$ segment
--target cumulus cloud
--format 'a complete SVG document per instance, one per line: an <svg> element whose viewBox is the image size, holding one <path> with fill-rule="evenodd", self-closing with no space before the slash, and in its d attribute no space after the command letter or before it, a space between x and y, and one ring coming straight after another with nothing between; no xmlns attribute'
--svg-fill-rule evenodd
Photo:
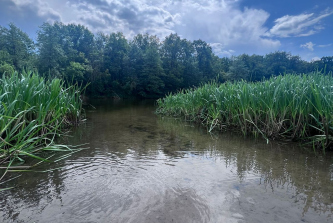
<svg viewBox="0 0 333 223"><path fill-rule="evenodd" d="M223 55L218 52L227 52L231 49L235 50L239 49L240 52L260 53L264 49L268 51L276 50L280 46L280 42L263 36L267 30L264 25L270 14L262 10L245 8L244 11L240 9L235 1L207 1L204 3L199 3L193 0L185 0L181 1L176 1L167 7L169 11L175 13L180 13L174 26L174 30L183 37L191 39L202 39L210 43L219 43L221 44L219 48L213 47L218 55ZM183 10L176 10L180 8Z"/></svg>
<svg viewBox="0 0 333 223"><path fill-rule="evenodd" d="M10 8L10 10L17 13L16 16L18 15L23 16L29 18L29 15L35 16L41 18L39 19L44 19L44 22L50 22L58 20L61 20L61 15L46 2L42 0L12 0L15 6ZM27 13L31 13L32 14L27 14ZM9 0L4 0L7 1Z"/></svg>
<svg viewBox="0 0 333 223"><path fill-rule="evenodd" d="M306 14L302 14L294 16L286 15L282 17L275 20L275 24L265 35L269 37L295 37L308 36L312 35L316 33L323 28L320 22L325 18L333 14L333 11L326 11L318 15L316 15L313 13Z"/></svg>
<svg viewBox="0 0 333 223"><path fill-rule="evenodd" d="M309 50L313 51L314 50L314 46L317 45L312 43L313 42L310 42L300 45L300 47L309 49Z"/></svg>
<svg viewBox="0 0 333 223"><path fill-rule="evenodd" d="M76 16L72 18L72 21L78 23L85 25L94 32L98 32L98 31L106 33L117 32L123 32L127 37L131 37L136 34L141 33L147 33L164 36L170 34L173 30L171 29L173 25L174 16L157 4L157 1L142 1L134 0L130 1L108 0L109 1L97 0L90 1L84 0L73 0L67 2L68 7L71 8Z"/></svg>
<svg viewBox="0 0 333 223"><path fill-rule="evenodd" d="M182 37L191 40L201 39L211 44L218 43L221 45L212 45L214 52L220 55L230 55L238 51L242 53L261 53L264 48L267 51L273 51L279 48L280 42L264 35L268 31L264 25L270 15L263 10L246 8L241 10L237 0L218 0L206 1L184 0L171 0L167 1L163 0L77 0L50 0L46 1L38 0L3 0L15 8L22 11L21 16L28 18L28 13L37 18L36 22L44 20L37 25L41 25L45 21L52 21L56 20L66 23L75 23L84 25L94 32L110 33L119 31L129 38L139 33L147 33L158 36L162 39L171 33L176 33ZM28 7L32 7L28 12L24 12Z"/></svg>
<svg viewBox="0 0 333 223"><path fill-rule="evenodd" d="M24 30L28 29L35 30L44 22L60 21L66 24L71 23L82 24L95 33L100 32L107 33L122 32L128 39L139 33L147 33L158 36L162 40L171 33L176 33L182 37L191 40L201 39L211 44L215 53L220 56L229 56L242 53L259 54L271 52L279 49L281 45L278 37L307 36L317 32L325 27L320 23L325 18L331 15L333 11L326 10L320 14L306 13L294 16L287 15L275 20L275 25L270 29L265 26L270 14L264 10L252 8L241 8L238 0L213 0L207 1L185 0L87 0L0 0L0 24L13 22Z"/></svg>
<svg viewBox="0 0 333 223"><path fill-rule="evenodd" d="M227 47L220 43L210 43L210 45L212 48L213 52L217 55L221 56L222 57L231 57L236 51L232 49L224 49Z"/></svg>
<svg viewBox="0 0 333 223"><path fill-rule="evenodd" d="M24 31L28 33L32 38L36 38L36 32L39 26L43 24L44 22L61 21L61 15L57 11L52 9L45 1L39 0L0 0L0 25L4 26L10 24L8 23L13 23Z"/></svg>

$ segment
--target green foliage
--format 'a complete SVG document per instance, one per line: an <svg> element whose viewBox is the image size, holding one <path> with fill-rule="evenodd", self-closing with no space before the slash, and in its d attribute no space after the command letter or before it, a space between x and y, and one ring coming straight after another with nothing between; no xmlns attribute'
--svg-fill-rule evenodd
<svg viewBox="0 0 333 223"><path fill-rule="evenodd" d="M111 77L111 80L118 80L122 79L124 71L126 70L126 66L128 47L129 47L126 39L122 33L118 32L119 33L112 33L111 35L107 35L106 38L105 46L104 51L104 69L108 69L110 73Z"/></svg>
<svg viewBox="0 0 333 223"><path fill-rule="evenodd" d="M0 64L13 64L12 61L11 55L5 50L0 50Z"/></svg>
<svg viewBox="0 0 333 223"><path fill-rule="evenodd" d="M70 62L70 65L66 68L65 73L65 77L62 79L65 79L67 83L71 83L71 84L75 83L79 83L82 84L87 76L92 72L92 68L88 65L82 64L78 62Z"/></svg>
<svg viewBox="0 0 333 223"><path fill-rule="evenodd" d="M213 67L212 62L213 54L211 46L204 41L199 39L192 42L195 50L195 56L199 72L202 77L205 81L211 80L215 78L215 76L213 72Z"/></svg>
<svg viewBox="0 0 333 223"><path fill-rule="evenodd" d="M64 66L67 60L67 56L62 46L64 43L65 38L64 37L64 33L62 28L63 24L57 22L52 25L48 23L44 23L40 28L38 32L37 41L37 45L39 53L38 54L38 63L39 71L43 76L52 78L55 77L60 78L63 71L65 67Z"/></svg>
<svg viewBox="0 0 333 223"><path fill-rule="evenodd" d="M333 70L333 57L324 57L318 61L308 62L304 61L298 56L293 56L289 53L279 51L263 55L250 55L244 54L237 56L220 58L213 53L212 48L207 42L200 40L190 41L182 38L176 34L171 34L160 41L157 37L147 34L139 34L129 41L120 31L108 34L99 33L95 35L84 26L75 24L64 24L60 22L42 24L39 29L36 44L23 32L13 24L9 24L8 28L0 27L0 66L2 71L12 72L11 66L14 70L30 69L38 71L40 75L48 79L59 78L65 81L67 86L73 83L84 85L90 83L86 92L92 96L114 96L129 97L133 96L146 97L161 97L168 93L183 89L199 86L212 80L222 83L226 81L258 81L287 73L308 73L316 70L320 70L327 73Z"/></svg>
<svg viewBox="0 0 333 223"><path fill-rule="evenodd" d="M160 44L159 39L155 36L143 35L139 34L130 42L129 63L130 68L127 78L127 88L133 93L138 95L142 97L159 97L163 95L164 82L163 81L164 75L164 71L162 67L162 62L160 57L159 48Z"/></svg>
<svg viewBox="0 0 333 223"><path fill-rule="evenodd" d="M177 34L171 34L166 37L162 44L160 52L164 71L165 72L164 81L166 89L166 92L172 92L180 88L187 88L190 86L196 85L200 82L198 73L196 68L195 57L193 56L195 52L194 46L192 42L185 39L181 39Z"/></svg>
<svg viewBox="0 0 333 223"><path fill-rule="evenodd" d="M76 85L65 89L64 84L60 79L55 79L46 81L35 73L29 72L23 72L20 76L16 71L10 75L4 75L0 81L0 163L8 161L10 166L16 159L21 161L24 156L28 156L46 161L37 155L38 152L45 150L59 150L59 146L54 144L54 138L62 133L61 131L64 127L78 123L81 118L81 109L80 90Z"/></svg>
<svg viewBox="0 0 333 223"><path fill-rule="evenodd" d="M29 66L32 61L33 56L35 47L34 42L30 39L28 35L21 30L12 23L10 23L9 28L1 27L0 25L0 63L7 63L13 66L17 70L21 70L25 67Z"/></svg>
<svg viewBox="0 0 333 223"><path fill-rule="evenodd" d="M187 119L194 121L199 121L208 127L210 131L215 128L226 129L235 127L239 129L246 135L250 134L261 135L266 139L273 138L299 139L310 141L316 145L325 148L332 147L333 131L333 79L331 75L324 75L320 73L313 73L306 75L294 75L290 74L283 76L278 76L262 82L252 83L248 83L243 81L232 83L228 82L221 85L216 83L206 84L199 88L190 90L182 91L177 94L169 95L162 99L158 99L158 113L168 115L183 116Z"/></svg>
<svg viewBox="0 0 333 223"><path fill-rule="evenodd" d="M5 74L12 74L14 71L14 69L12 65L5 63L1 65L0 66L0 77Z"/></svg>

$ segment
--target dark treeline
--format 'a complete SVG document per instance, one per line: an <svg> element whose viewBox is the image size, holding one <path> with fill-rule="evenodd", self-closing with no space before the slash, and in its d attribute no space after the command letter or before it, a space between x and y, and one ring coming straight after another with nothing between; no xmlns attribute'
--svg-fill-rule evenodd
<svg viewBox="0 0 333 223"><path fill-rule="evenodd" d="M73 24L66 25L57 21L53 24L47 23L42 24L37 33L36 43L24 32L13 24L9 24L8 27L0 27L0 71L1 75L5 72L10 73L14 70L31 69L37 70L40 75L49 78L57 77L63 79L68 83L79 83L85 85L90 82L86 93L91 96L113 96L128 97L132 96L149 97L159 97L182 88L197 86L204 82L215 80L219 82L239 80L258 81L276 75L287 73L307 73L318 69L329 71L333 70L333 57L323 57L320 61L308 62L303 60L298 56L294 56L289 53L280 51L263 55L250 55L244 54L229 58L220 58L214 54L209 44L202 40L189 41L181 38L176 34L171 34L161 41L155 36L147 34L138 34L132 40L127 40L123 34L119 32L109 34L99 33L95 35L84 26Z"/></svg>

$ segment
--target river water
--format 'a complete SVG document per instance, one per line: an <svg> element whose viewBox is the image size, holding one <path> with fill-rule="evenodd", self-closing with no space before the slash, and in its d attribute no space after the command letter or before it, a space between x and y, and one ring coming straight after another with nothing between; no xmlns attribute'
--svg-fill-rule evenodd
<svg viewBox="0 0 333 223"><path fill-rule="evenodd" d="M152 101L131 102L123 101L97 101L92 103L95 107L86 108L87 122L71 132L72 137L61 139L65 143L76 145L90 143L80 147L89 147L55 163L39 165L30 172L24 173L19 177L0 186L15 188L0 193L0 222L116 222L146 223L155 222L211 222L216 223L223 222L333 222L333 154L322 155L302 148L297 144L277 142L268 143L259 139L247 138L228 132L210 134L204 129L174 118L158 116L154 114L155 107Z"/></svg>

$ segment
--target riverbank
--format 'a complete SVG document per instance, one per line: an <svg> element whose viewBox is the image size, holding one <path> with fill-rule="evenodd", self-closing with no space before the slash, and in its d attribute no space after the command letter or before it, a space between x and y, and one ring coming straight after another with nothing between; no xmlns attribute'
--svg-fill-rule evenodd
<svg viewBox="0 0 333 223"><path fill-rule="evenodd" d="M18 162L23 163L25 155L43 161L49 161L37 155L42 151L59 151L70 150L67 146L54 144L54 139L62 134L62 130L67 127L78 124L82 117L82 105L80 97L80 88L76 85L66 88L63 81L59 79L54 79L49 81L45 80L37 74L32 72L24 72L21 74L14 72L9 75L4 74L0 81L0 165L8 166L6 170L0 178L0 181L10 168L13 163Z"/></svg>
<svg viewBox="0 0 333 223"><path fill-rule="evenodd" d="M157 111L159 114L183 117L187 120L199 122L206 126L210 132L214 129L224 130L238 129L245 135L263 136L266 140L273 139L301 140L311 143L315 148L332 149L333 129L333 86L333 79L331 74L325 75L318 72L313 73L300 75L290 74L270 78L261 82L251 83L243 81L233 83L229 82L222 84L218 84L213 82L194 89L180 91L178 94L171 94L157 101L158 106Z"/></svg>

